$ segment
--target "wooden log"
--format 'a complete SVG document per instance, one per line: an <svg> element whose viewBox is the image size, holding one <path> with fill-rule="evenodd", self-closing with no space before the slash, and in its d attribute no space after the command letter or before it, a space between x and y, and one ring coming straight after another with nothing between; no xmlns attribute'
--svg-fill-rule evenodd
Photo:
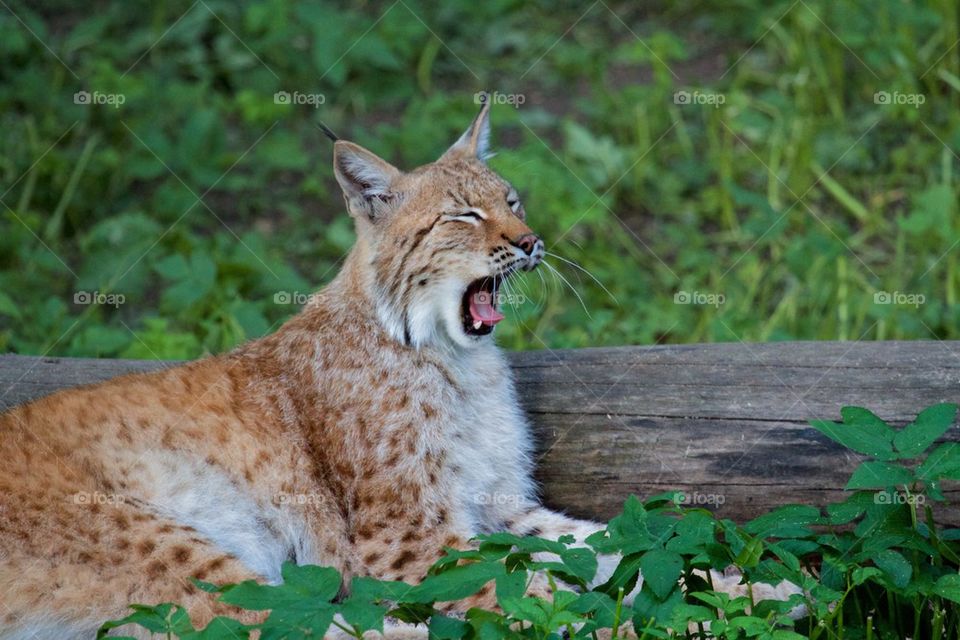
<svg viewBox="0 0 960 640"><path fill-rule="evenodd" d="M510 354L520 394L538 437L538 476L546 503L576 516L606 519L618 512L629 493L647 496L669 490L683 491L689 502L714 509L718 515L741 522L782 504L795 502L820 504L843 497L842 487L861 458L826 439L808 425L809 419L838 419L841 406L861 405L894 423L907 423L922 409L937 402L960 402L960 342L810 342L655 346L533 351ZM0 409L71 386L95 382L132 371L147 371L174 364L160 362L0 356ZM960 508L938 509L941 521L960 524ZM945 491L952 502L960 500L960 490L951 486ZM960 430L952 429L946 439L960 440Z"/></svg>

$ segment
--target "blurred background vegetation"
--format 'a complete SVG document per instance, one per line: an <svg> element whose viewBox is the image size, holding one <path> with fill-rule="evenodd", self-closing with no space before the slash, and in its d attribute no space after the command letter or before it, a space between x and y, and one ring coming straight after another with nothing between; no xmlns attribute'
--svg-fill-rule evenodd
<svg viewBox="0 0 960 640"><path fill-rule="evenodd" d="M544 236L551 252L584 266L603 286L558 259L551 260L584 302L549 272L526 276L527 303L507 310L509 320L498 329L501 343L515 349L661 342L960 338L958 180L960 137L960 8L959 0L618 2L418 1L327 2L240 0L70 2L4 0L0 19L0 350L34 354L183 359L226 349L272 330L298 309L292 301L329 281L352 242L352 230L330 171L331 145L316 126L320 121L406 168L432 160L456 137L476 111L474 92L486 88L503 96L494 109L495 167L520 188L532 225ZM324 96L320 105L277 102L279 92Z"/></svg>

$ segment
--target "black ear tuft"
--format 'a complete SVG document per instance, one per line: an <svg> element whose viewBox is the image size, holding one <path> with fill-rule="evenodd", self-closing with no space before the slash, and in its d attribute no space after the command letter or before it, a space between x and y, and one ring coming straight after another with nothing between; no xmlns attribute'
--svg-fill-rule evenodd
<svg viewBox="0 0 960 640"><path fill-rule="evenodd" d="M331 141L336 142L340 139L329 127L322 122L319 122L317 126Z"/></svg>

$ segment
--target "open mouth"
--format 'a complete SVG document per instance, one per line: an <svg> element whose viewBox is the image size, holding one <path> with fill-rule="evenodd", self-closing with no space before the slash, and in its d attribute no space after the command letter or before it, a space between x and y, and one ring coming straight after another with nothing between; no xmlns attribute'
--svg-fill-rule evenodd
<svg viewBox="0 0 960 640"><path fill-rule="evenodd" d="M497 309L498 299L498 287L504 276L494 276L477 279L469 284L463 296L462 303L462 314L464 330L468 335L481 336L490 334L497 323L504 319L504 315Z"/></svg>

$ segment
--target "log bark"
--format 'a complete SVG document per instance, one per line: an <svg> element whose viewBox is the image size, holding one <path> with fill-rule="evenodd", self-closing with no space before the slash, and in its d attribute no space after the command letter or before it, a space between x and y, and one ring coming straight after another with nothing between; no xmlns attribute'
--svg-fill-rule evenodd
<svg viewBox="0 0 960 640"><path fill-rule="evenodd" d="M619 511L623 501L632 492L642 497L673 490L683 491L689 502L713 509L718 515L742 522L785 503L823 504L842 497L844 485L861 458L826 439L808 425L811 419L838 420L841 406L862 405L892 423L906 424L922 409L937 402L960 402L960 342L925 342L811 342L653 346L534 351L510 354L520 395L538 437L537 474L546 504L577 516L605 520ZM127 372L152 370L172 364L163 362L52 358L0 355L0 410L67 387L100 381ZM938 516L944 523L960 523L960 508L937 506ZM958 502L960 491L954 485L946 488L949 502ZM953 428L945 439L960 440L960 430Z"/></svg>

